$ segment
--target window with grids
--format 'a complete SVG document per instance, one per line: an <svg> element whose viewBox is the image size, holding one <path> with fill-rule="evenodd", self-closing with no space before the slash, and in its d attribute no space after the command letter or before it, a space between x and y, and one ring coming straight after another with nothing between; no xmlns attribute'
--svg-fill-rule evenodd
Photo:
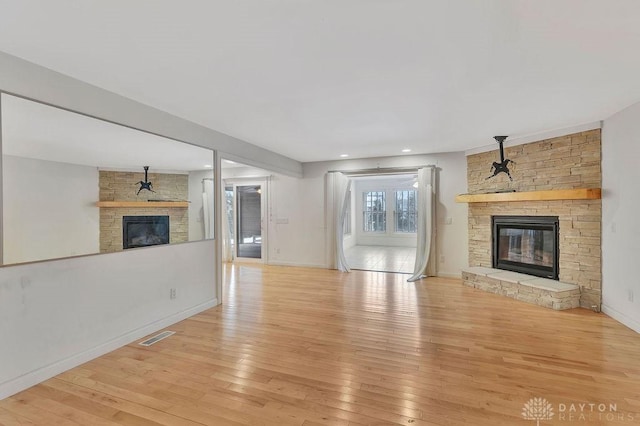
<svg viewBox="0 0 640 426"><path fill-rule="evenodd" d="M395 205L394 220L395 232L404 233L415 233L417 229L416 227L417 213L417 195L416 190L399 190L395 192Z"/></svg>
<svg viewBox="0 0 640 426"><path fill-rule="evenodd" d="M384 191L370 191L363 193L363 231L368 232L386 232L386 195Z"/></svg>
<svg viewBox="0 0 640 426"><path fill-rule="evenodd" d="M345 215L345 219L343 223L343 234L346 235L350 235L351 233L351 191L349 191L346 200Z"/></svg>

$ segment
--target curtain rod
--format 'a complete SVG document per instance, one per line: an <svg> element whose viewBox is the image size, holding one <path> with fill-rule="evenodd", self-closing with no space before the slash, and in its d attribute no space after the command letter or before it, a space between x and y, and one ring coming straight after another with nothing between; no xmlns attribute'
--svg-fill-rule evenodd
<svg viewBox="0 0 640 426"><path fill-rule="evenodd" d="M405 167L375 168L366 169L344 170L328 170L329 173L335 172L339 172L348 175L359 175L364 176L371 175L394 174L417 173L420 168L435 168L436 165L431 164L427 165L412 167Z"/></svg>

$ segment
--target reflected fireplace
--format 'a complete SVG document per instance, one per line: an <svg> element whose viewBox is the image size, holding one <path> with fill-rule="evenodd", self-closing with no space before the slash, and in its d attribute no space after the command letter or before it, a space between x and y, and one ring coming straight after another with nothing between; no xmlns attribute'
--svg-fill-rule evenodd
<svg viewBox="0 0 640 426"><path fill-rule="evenodd" d="M123 216L123 249L157 245L169 243L169 216Z"/></svg>
<svg viewBox="0 0 640 426"><path fill-rule="evenodd" d="M493 255L493 268L523 273L555 280L559 280L559 252L558 247L559 241L559 221L557 216L492 216Z"/></svg>

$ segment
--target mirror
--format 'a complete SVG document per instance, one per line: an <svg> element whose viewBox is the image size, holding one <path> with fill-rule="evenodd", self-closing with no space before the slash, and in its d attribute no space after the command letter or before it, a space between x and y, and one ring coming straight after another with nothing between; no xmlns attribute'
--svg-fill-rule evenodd
<svg viewBox="0 0 640 426"><path fill-rule="evenodd" d="M213 151L3 93L0 98L2 131L2 261L4 265L98 253L106 253L161 244L195 241L213 237Z"/></svg>

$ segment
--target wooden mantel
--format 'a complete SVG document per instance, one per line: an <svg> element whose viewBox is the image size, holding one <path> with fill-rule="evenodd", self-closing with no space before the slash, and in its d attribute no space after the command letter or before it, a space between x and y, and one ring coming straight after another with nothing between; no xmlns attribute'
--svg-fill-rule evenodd
<svg viewBox="0 0 640 426"><path fill-rule="evenodd" d="M96 207L109 208L188 208L189 202L187 201L100 201L96 202Z"/></svg>
<svg viewBox="0 0 640 426"><path fill-rule="evenodd" d="M601 199L601 188L581 188L579 189L543 190L542 191L510 192L491 193L481 194L463 194L456 196L455 201L459 203L509 202L520 201L540 201L563 200L588 200Z"/></svg>

